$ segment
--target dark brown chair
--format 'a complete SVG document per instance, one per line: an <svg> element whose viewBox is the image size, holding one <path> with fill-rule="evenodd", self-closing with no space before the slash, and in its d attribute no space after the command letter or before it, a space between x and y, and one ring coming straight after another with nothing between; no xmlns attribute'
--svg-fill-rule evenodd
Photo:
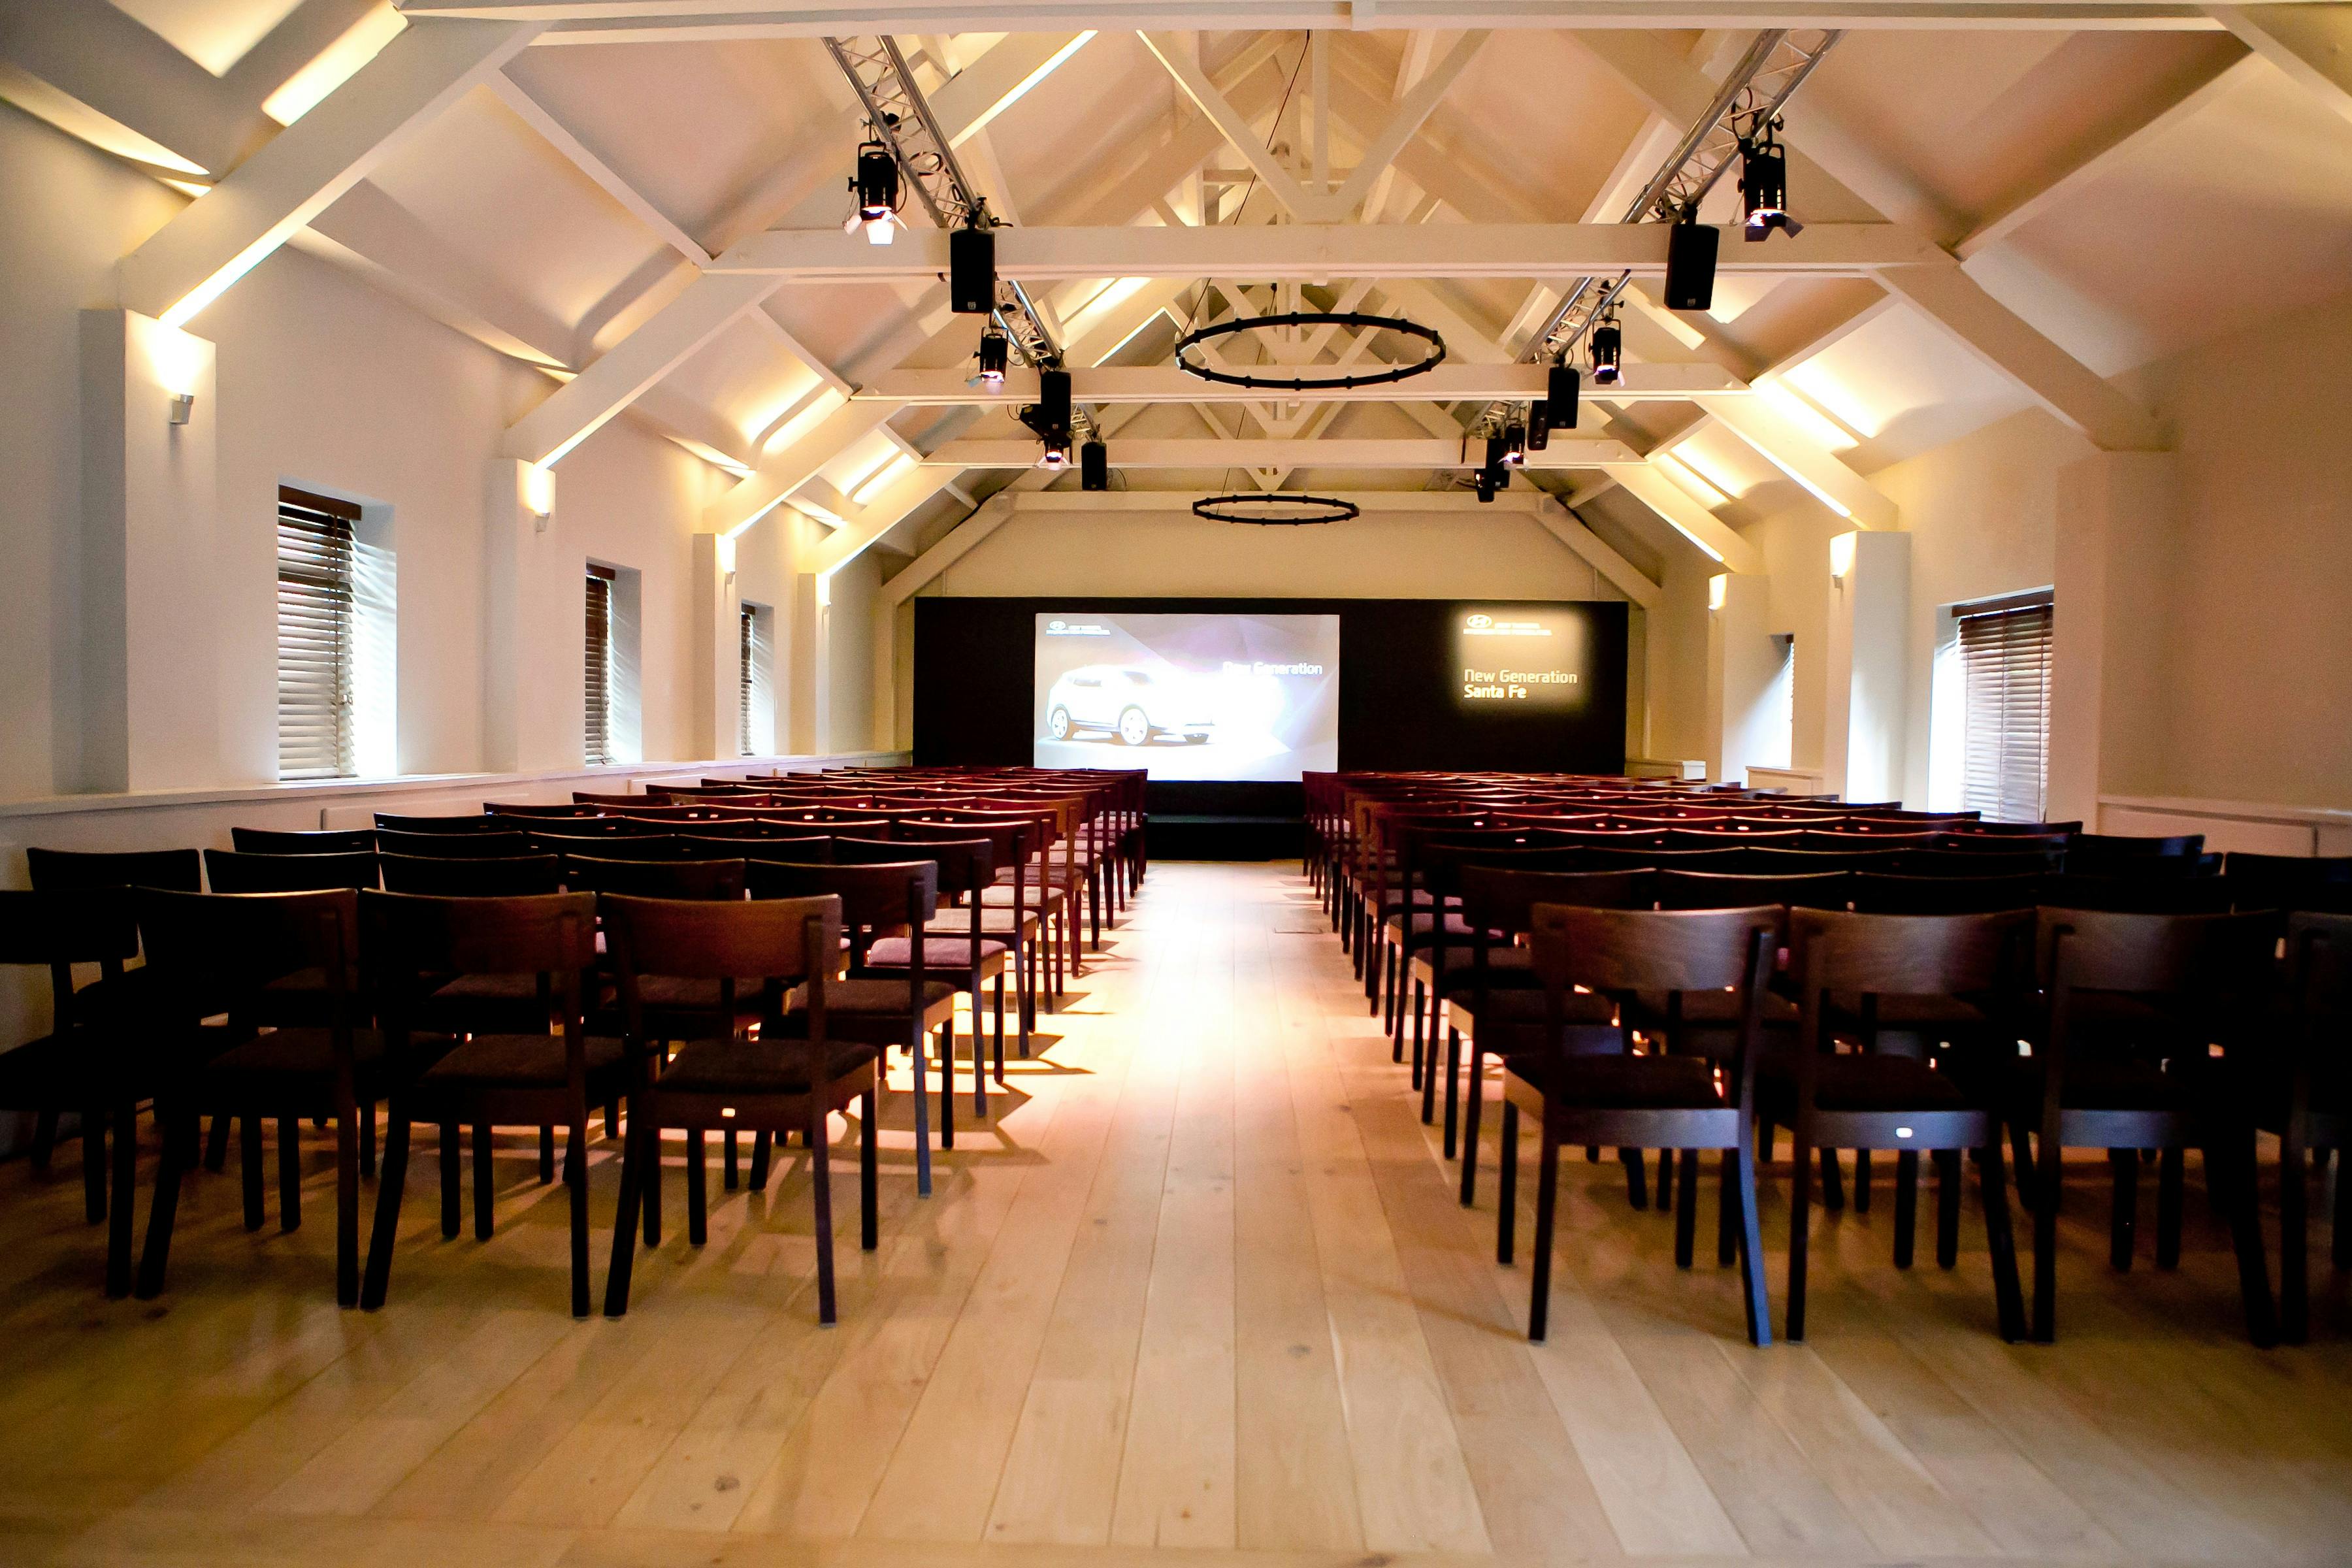
<svg viewBox="0 0 2352 1568"><path fill-rule="evenodd" d="M589 1314L587 1142L589 1108L614 1101L631 1080L620 1040L587 1037L581 979L594 963L595 897L585 893L516 898L429 898L387 892L362 895L371 964L380 978L386 1048L397 1057L429 1030L420 1025L420 1003L446 975L527 976L551 997L558 1033L481 1033L466 1036L393 1095L377 1208L361 1303L373 1310L385 1300L406 1170L411 1124L419 1120L443 1126L444 1235L453 1234L455 1152L447 1131L462 1124L477 1128L477 1225L487 1217L486 1131L497 1125L563 1125L569 1133L563 1173L570 1196L572 1310L576 1317Z"/></svg>
<svg viewBox="0 0 2352 1568"><path fill-rule="evenodd" d="M531 834L493 831L486 828L464 833L412 833L380 829L376 836L378 851L383 855L429 858L446 859L475 859L512 858L532 853Z"/></svg>
<svg viewBox="0 0 2352 1568"><path fill-rule="evenodd" d="M707 859L649 861L575 854L563 857L561 873L567 890L615 894L633 898L707 900L741 900L745 892L746 868L744 860Z"/></svg>
<svg viewBox="0 0 2352 1568"><path fill-rule="evenodd" d="M2279 1137L2282 1247L2281 1338L2288 1343L2305 1343L2308 1336L2309 1155L2336 1153L2339 1161L2332 1228L2331 1259L2337 1269L2352 1267L2352 1175L2340 1165L2352 1143L2352 914L2301 912L2289 917L2278 1021L2283 1026L2276 1049L2252 1049L2234 1074L2249 1101L2254 1125Z"/></svg>
<svg viewBox="0 0 2352 1568"><path fill-rule="evenodd" d="M2224 875L2237 907L2247 910L2265 909L2352 914L2352 857L2288 857L2231 852L2225 857Z"/></svg>
<svg viewBox="0 0 2352 1568"><path fill-rule="evenodd" d="M988 938L1009 942L1013 948L1016 1008L1019 1026L1018 1053L1024 1060L1030 1054L1044 966L1045 910L1030 874L1029 847L1034 824L1021 820L989 823L935 823L908 818L894 824L893 840L908 843L959 842L983 839L989 844L991 864L999 870L1010 868L1013 879L1009 888L998 881L965 896L967 901L979 907L981 930ZM952 910L940 912L929 929L950 936L961 933L968 911ZM1002 889L1009 895L1002 904L992 902L989 896Z"/></svg>
<svg viewBox="0 0 2352 1568"><path fill-rule="evenodd" d="M679 852L680 840L672 835L638 836L615 833L592 834L534 830L528 835L531 854L583 855L612 861L626 860L646 862L671 861L685 858Z"/></svg>
<svg viewBox="0 0 2352 1568"><path fill-rule="evenodd" d="M461 835L495 831L495 825L487 813L412 816L378 812L373 815L376 830L409 834Z"/></svg>
<svg viewBox="0 0 2352 1568"><path fill-rule="evenodd" d="M1758 1108L1762 1129L1788 1126L1793 1139L1787 1334L1791 1342L1804 1339L1813 1150L1894 1151L1898 1152L1893 1261L1902 1269L1913 1262L1919 1152L1935 1152L1937 1176L1937 1262L1948 1269L1957 1263L1961 1152L1974 1150L1979 1157L2000 1334L2011 1342L2023 1336L2024 1320L2009 1215L2000 1109L1981 1091L1969 1093L1964 1076L1938 1071L1921 1057L1878 1049L1881 1007L1908 1006L1898 1026L1916 1033L1923 1000L1943 1002L1960 1021L1927 1030L1944 1048L1985 1051L1996 1045L1972 999L2011 989L2019 978L2021 945L2032 921L2028 912L1939 916L1855 914L1796 907L1790 911L1790 973L1800 990L1801 1020L1789 1047L1767 1058L1759 1078ZM1851 1036L1859 1049L1843 1055L1825 1048L1838 1036Z"/></svg>
<svg viewBox="0 0 2352 1568"><path fill-rule="evenodd" d="M676 840L681 856L688 858L739 858L748 861L768 861L791 864L823 864L831 862L831 835L799 832L785 837L751 838L711 837L698 831L678 835Z"/></svg>
<svg viewBox="0 0 2352 1568"><path fill-rule="evenodd" d="M1545 1002L1538 1040L1506 1054L1498 1188L1498 1261L1509 1264L1514 1242L1518 1121L1523 1111L1538 1117L1541 1135L1528 1338L1540 1342L1546 1331L1560 1147L1574 1144L1682 1150L1685 1200L1677 1213L1675 1252L1678 1267L1690 1267L1694 1251L1697 1150L1715 1149L1724 1153L1718 1256L1727 1244L1739 1258L1748 1337L1759 1347L1771 1342L1755 1180L1754 1131L1755 1079L1764 1037L1759 1004L1772 968L1780 919L1778 909L1678 912L1575 908L1547 904L1537 907L1528 939ZM1623 1030L1595 1001L1645 989L1679 993L1732 991L1740 997L1738 1044L1718 1079L1714 1063L1700 1057L1627 1052Z"/></svg>
<svg viewBox="0 0 2352 1568"><path fill-rule="evenodd" d="M2042 908L2035 952L2048 1002L2029 1058L2007 1062L2006 1100L2013 1143L2035 1134L2034 1175L2027 1188L2035 1221L2032 1338L2044 1343L2054 1338L2056 1231L2065 1147L2108 1149L2115 1184L2110 1261L2119 1271L2131 1264L2139 1150L2160 1150L2158 1263L2162 1268L2178 1265L2182 1150L2202 1148L2209 1185L2232 1232L2249 1335L2258 1346L2276 1342L2276 1319L2255 1206L2252 1123L2239 1097L2221 1092L2205 1063L2212 1042L2251 1052L2246 1032L2259 1018L2280 928L2274 914L2170 916Z"/></svg>
<svg viewBox="0 0 2352 1568"><path fill-rule="evenodd" d="M344 890L207 895L142 889L137 896L139 919L155 982L147 989L147 1031L158 1057L158 1123L187 1119L188 1139L166 1135L136 1288L141 1300L163 1291L179 1194L196 1116L243 1117L247 1145L244 1193L247 1228L260 1227L262 1188L257 1143L260 1119L278 1121L281 1229L290 1232L300 1226L299 1120L324 1116L335 1122L337 1202L336 1293L340 1306L354 1305L359 1292L360 1106L383 1099L432 1047L427 1042L393 1042L363 1026L356 985L360 942L358 891ZM243 1039L213 1055L201 1043L200 1022L225 995ZM322 985L289 1006L272 994L272 983L303 971L320 974ZM313 1021L323 1001L324 1026Z"/></svg>
<svg viewBox="0 0 2352 1568"><path fill-rule="evenodd" d="M48 1033L0 1054L0 1109L35 1113L38 1167L46 1174L47 1154L62 1111L79 1116L87 1220L110 1223L104 1287L109 1297L127 1296L131 1289L131 1194L135 1179L137 1104L152 1091L152 1077L137 1021L103 1011L94 998L121 998L123 965L138 950L138 931L129 900L110 889L71 892L0 890L0 964L47 967L50 978L51 1022ZM100 967L101 984L77 993L71 966L88 963ZM110 1195L106 1139L110 1121L114 1138Z"/></svg>
<svg viewBox="0 0 2352 1568"><path fill-rule="evenodd" d="M376 847L373 828L312 830L275 830L234 826L230 829L234 850L245 854L299 855L342 854L370 852Z"/></svg>
<svg viewBox="0 0 2352 1568"><path fill-rule="evenodd" d="M1004 1081L1005 975L1012 960L1013 941L991 938L983 929L984 908L977 895L994 882L991 846L985 838L914 843L836 837L832 847L835 864L890 864L926 859L938 865L940 894L966 900L961 909L947 912L924 928L922 960L928 973L952 983L970 998L974 1072L974 1112L983 1118L988 1114L986 1088L991 1068L983 1063L982 989L993 982L993 1077L1000 1087ZM916 944L911 936L884 935L865 947L861 962L866 970L885 976L909 966ZM953 918L963 926L961 932L949 935L940 922ZM944 1074L952 1078L951 1050Z"/></svg>
<svg viewBox="0 0 2352 1568"><path fill-rule="evenodd" d="M386 853L378 858L383 889L387 891L431 897L520 897L556 892L560 885L561 865L553 854L529 854L487 858L445 858Z"/></svg>
<svg viewBox="0 0 2352 1568"><path fill-rule="evenodd" d="M800 1130L809 1150L815 1227L820 1322L836 1321L828 1119L856 1105L860 1122L861 1246L870 1252L878 1243L877 1142L881 1050L872 1044L835 1039L828 1030L827 992L842 934L840 906L833 899L771 900L735 903L610 899L604 902L608 935L637 1070L651 1068L644 1052L644 983L654 977L710 981L756 973L772 988L794 988L802 999L800 1032L688 1041L665 1068L634 1089L605 1310L610 1318L626 1313L641 1192L659 1178L658 1136L665 1126L688 1131L690 1184L699 1185L701 1134L711 1130L748 1128L775 1135Z"/></svg>
<svg viewBox="0 0 2352 1568"><path fill-rule="evenodd" d="M2033 876L1931 877L1858 873L1852 879L1853 909L1861 913L1943 915L1990 913L2036 908L2042 879Z"/></svg>
<svg viewBox="0 0 2352 1568"><path fill-rule="evenodd" d="M251 893L357 889L377 886L376 857L370 851L306 854L234 852L208 848L203 853L210 890L218 893Z"/></svg>

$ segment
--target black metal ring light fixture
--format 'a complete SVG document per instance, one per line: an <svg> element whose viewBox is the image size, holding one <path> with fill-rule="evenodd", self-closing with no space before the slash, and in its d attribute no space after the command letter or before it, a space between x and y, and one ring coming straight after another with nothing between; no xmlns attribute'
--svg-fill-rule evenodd
<svg viewBox="0 0 2352 1568"><path fill-rule="evenodd" d="M1406 319L1354 312L1296 311L1230 320L1187 332L1175 345L1174 357L1177 367L1201 379L1243 388L1267 391L1342 390L1397 383L1425 374L1444 361L1448 350L1438 331ZM1388 331L1422 340L1430 346L1425 358L1410 364L1387 367L1377 372L1322 377L1278 377L1221 370L1186 359L1187 351L1210 340L1271 328L1327 326Z"/></svg>
<svg viewBox="0 0 2352 1568"><path fill-rule="evenodd" d="M1351 521L1361 514L1359 506L1339 498L1275 492L1236 493L1204 498L1192 503L1192 511L1202 520L1260 526L1297 526L1327 524ZM1275 510L1285 507L1315 509L1304 515L1275 515ZM1251 509L1267 509L1254 514Z"/></svg>

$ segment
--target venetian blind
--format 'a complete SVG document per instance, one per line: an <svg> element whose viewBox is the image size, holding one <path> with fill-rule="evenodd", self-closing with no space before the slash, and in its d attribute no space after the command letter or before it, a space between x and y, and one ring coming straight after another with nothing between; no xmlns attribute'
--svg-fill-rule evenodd
<svg viewBox="0 0 2352 1568"><path fill-rule="evenodd" d="M592 565L587 568L584 664L585 683L584 762L592 766L612 763L612 595L614 576L610 570Z"/></svg>
<svg viewBox="0 0 2352 1568"><path fill-rule="evenodd" d="M2046 789L2053 608L2045 595L2028 602L1998 601L1977 609L1962 608L1958 626L1966 698L1963 805L1996 821L2042 821Z"/></svg>
<svg viewBox="0 0 2352 1568"><path fill-rule="evenodd" d="M285 780L353 776L352 672L354 529L361 509L351 503L281 486L278 504L278 689L279 776Z"/></svg>

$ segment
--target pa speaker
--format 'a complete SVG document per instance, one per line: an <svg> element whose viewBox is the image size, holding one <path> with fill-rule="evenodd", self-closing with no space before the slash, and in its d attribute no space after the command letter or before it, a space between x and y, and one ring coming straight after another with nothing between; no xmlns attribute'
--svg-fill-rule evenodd
<svg viewBox="0 0 2352 1568"><path fill-rule="evenodd" d="M1081 446L1081 489L1087 491L1106 491L1109 489L1107 447L1102 441L1089 441Z"/></svg>
<svg viewBox="0 0 2352 1568"><path fill-rule="evenodd" d="M994 308L996 289L992 230L968 226L950 231L950 290L953 313L987 315Z"/></svg>
<svg viewBox="0 0 2352 1568"><path fill-rule="evenodd" d="M1549 425L1552 429L1575 429L1578 426L1581 376L1577 367L1570 364L1556 364L1549 371L1547 396L1545 402Z"/></svg>
<svg viewBox="0 0 2352 1568"><path fill-rule="evenodd" d="M1058 430L1067 431L1073 427L1073 398L1071 376L1066 369L1048 367L1040 370L1040 389L1038 408L1045 423Z"/></svg>
<svg viewBox="0 0 2352 1568"><path fill-rule="evenodd" d="M1548 403L1542 399L1530 403L1526 431L1526 449L1529 451L1541 451L1548 447L1550 426Z"/></svg>
<svg viewBox="0 0 2352 1568"><path fill-rule="evenodd" d="M1670 226L1669 250L1664 286L1666 308L1676 310L1706 310L1711 309L1720 234L1717 228L1695 223L1680 222Z"/></svg>

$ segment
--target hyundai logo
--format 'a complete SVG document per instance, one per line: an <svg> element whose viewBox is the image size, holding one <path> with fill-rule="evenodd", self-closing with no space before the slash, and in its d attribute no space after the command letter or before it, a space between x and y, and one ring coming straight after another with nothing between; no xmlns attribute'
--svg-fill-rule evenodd
<svg viewBox="0 0 2352 1568"><path fill-rule="evenodd" d="M1492 616L1483 614L1474 614L1465 618L1465 626L1472 629L1483 629L1490 626L1494 624Z"/></svg>

